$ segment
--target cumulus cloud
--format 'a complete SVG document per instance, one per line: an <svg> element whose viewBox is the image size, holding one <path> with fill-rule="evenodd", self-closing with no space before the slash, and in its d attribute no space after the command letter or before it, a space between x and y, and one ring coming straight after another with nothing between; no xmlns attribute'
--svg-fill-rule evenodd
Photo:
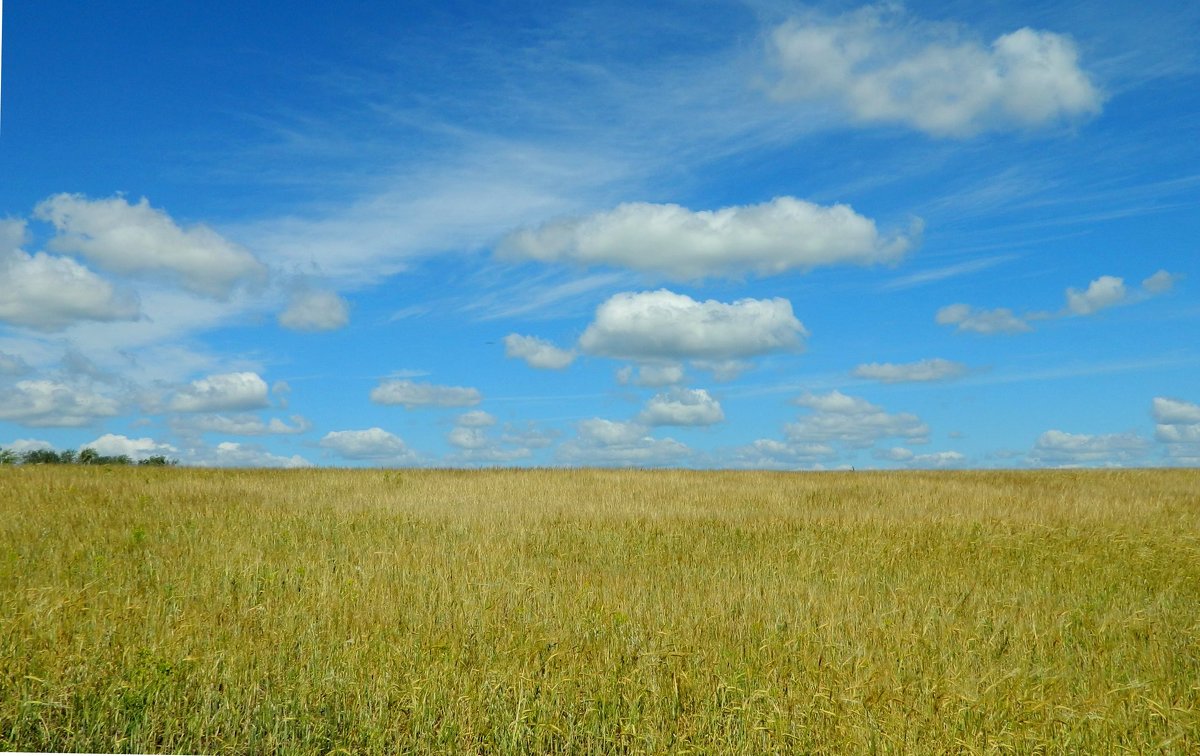
<svg viewBox="0 0 1200 756"><path fill-rule="evenodd" d="M18 454L22 454L29 451L54 450L54 445L47 441L36 439L17 439L10 443L0 447L14 452Z"/></svg>
<svg viewBox="0 0 1200 756"><path fill-rule="evenodd" d="M853 372L857 377L889 383L918 382L930 382L954 379L965 375L968 369L964 364L940 358L933 358L910 363L868 363L857 366Z"/></svg>
<svg viewBox="0 0 1200 756"><path fill-rule="evenodd" d="M757 469L783 469L818 468L837 457L837 451L831 445L824 443L791 443L774 439L757 439L751 443L734 449L728 457L734 467Z"/></svg>
<svg viewBox="0 0 1200 756"><path fill-rule="evenodd" d="M1161 294L1171 290L1180 278L1180 276L1161 269L1142 281L1142 287L1144 291L1151 295Z"/></svg>
<svg viewBox="0 0 1200 756"><path fill-rule="evenodd" d="M447 440L457 451L448 459L455 463L477 464L482 463L504 463L533 456L532 449L547 446L552 441L552 437L531 427L522 432L509 429L497 437L488 430L497 423L495 417L486 412L476 410L459 415L454 428L447 434Z"/></svg>
<svg viewBox="0 0 1200 756"><path fill-rule="evenodd" d="M504 337L505 353L507 357L523 359L530 367L541 369L559 370L569 366L576 358L576 352L559 348L549 342L539 338L512 333Z"/></svg>
<svg viewBox="0 0 1200 756"><path fill-rule="evenodd" d="M116 416L120 410L117 400L95 393L91 388L74 386L50 380L22 380L0 392L0 420L5 420L32 427L73 427L89 425L99 418Z"/></svg>
<svg viewBox="0 0 1200 756"><path fill-rule="evenodd" d="M139 314L139 302L133 294L117 290L112 284L73 260L40 252L30 255L20 248L26 232L23 221L0 220L0 278L4 283L0 288L0 321L40 331L60 330L79 321L111 321L136 319Z"/></svg>
<svg viewBox="0 0 1200 756"><path fill-rule="evenodd" d="M229 441L220 443L212 450L194 450L187 461L190 464L206 467L283 468L294 468L308 467L312 464L300 455L284 456L274 454L258 446Z"/></svg>
<svg viewBox="0 0 1200 756"><path fill-rule="evenodd" d="M457 418L456 424L463 427L478 428L488 427L496 424L496 418L488 412L480 410L476 410L464 413Z"/></svg>
<svg viewBox="0 0 1200 756"><path fill-rule="evenodd" d="M73 194L58 194L45 200L35 208L34 216L53 224L58 232L48 245L52 250L79 255L108 270L124 274L149 274L166 276L194 293L217 298L226 298L239 283L266 280L266 268L252 254L203 225L181 228L165 212L151 207L145 198L132 205L122 196L96 200Z"/></svg>
<svg viewBox="0 0 1200 756"><path fill-rule="evenodd" d="M323 448L328 449L347 459L358 460L406 462L415 460L416 455L399 437L378 427L362 430L333 431L326 434L318 444Z"/></svg>
<svg viewBox="0 0 1200 756"><path fill-rule="evenodd" d="M1074 434L1056 430L1049 430L1037 438L1028 460L1036 466L1059 467L1098 466L1119 466L1136 462L1143 459L1149 444L1135 433L1107 434L1100 435Z"/></svg>
<svg viewBox="0 0 1200 756"><path fill-rule="evenodd" d="M633 385L645 387L660 387L672 385L682 382L685 376L683 366L678 363L668 363L664 364L644 364L636 366L625 366L617 370L616 375L618 382L622 385Z"/></svg>
<svg viewBox="0 0 1200 756"><path fill-rule="evenodd" d="M178 452L178 449L170 444L159 442L147 437L134 439L123 435L107 433L89 443L85 444L80 448L91 448L103 456L127 456L135 460L139 460L158 455L168 455Z"/></svg>
<svg viewBox="0 0 1200 756"><path fill-rule="evenodd" d="M693 360L734 360L782 350L799 350L808 332L794 315L790 302L784 299L744 299L729 303L708 300L701 302L665 289L656 291L619 293L600 305L593 320L579 339L580 348L591 354L642 362Z"/></svg>
<svg viewBox="0 0 1200 756"><path fill-rule="evenodd" d="M1012 334L1031 331L1032 328L1024 317L1015 315L1010 308L998 308L989 310L977 309L969 305L958 303L939 308L934 319L938 325L954 325L958 331L972 332L986 335L999 334Z"/></svg>
<svg viewBox="0 0 1200 756"><path fill-rule="evenodd" d="M408 409L423 407L460 407L478 405L482 399L482 395L477 389L469 387L445 386L426 383L419 383L408 380L389 380L383 382L370 392L370 400L376 404L391 405L401 405Z"/></svg>
<svg viewBox="0 0 1200 756"><path fill-rule="evenodd" d="M836 390L824 395L806 394L796 399L795 404L811 409L812 413L785 426L785 433L790 441L800 443L839 443L852 448L867 448L886 438L901 438L910 443L926 443L930 429L916 415L909 413L888 413L883 408L860 397L847 396Z"/></svg>
<svg viewBox="0 0 1200 756"><path fill-rule="evenodd" d="M638 416L638 421L649 426L707 426L723 421L725 417L721 405L703 389L689 389L679 388L653 396Z"/></svg>
<svg viewBox="0 0 1200 756"><path fill-rule="evenodd" d="M304 433L311 428L311 423L305 418L299 415L292 415L290 426L285 420L278 418L265 419L253 414L224 415L215 414L189 417L172 423L175 429L182 432L208 432L226 435L256 436L271 435L287 435Z"/></svg>
<svg viewBox="0 0 1200 756"><path fill-rule="evenodd" d="M1177 464L1194 465L1200 466L1200 404L1164 397L1154 397L1152 405L1152 413L1156 423L1155 438L1166 445L1166 455Z"/></svg>
<svg viewBox="0 0 1200 756"><path fill-rule="evenodd" d="M1032 330L1030 321L1073 316L1088 316L1118 305L1142 301L1169 291L1180 277L1164 270L1160 270L1144 280L1140 289L1129 291L1121 277L1104 275L1092 280L1083 291L1068 286L1065 293L1066 306L1057 312L1032 312L1017 316L1008 308L984 310L960 303L946 306L938 310L935 319L938 324L956 326L957 330L986 334L1026 332Z"/></svg>
<svg viewBox="0 0 1200 756"><path fill-rule="evenodd" d="M263 408L268 406L268 385L256 372L237 372L233 373L214 375L194 381L190 385L176 393L169 403L170 410L180 412L208 412L239 411Z"/></svg>
<svg viewBox="0 0 1200 756"><path fill-rule="evenodd" d="M1091 281L1087 289L1081 292L1073 288L1068 288L1066 293L1067 307L1072 314L1079 315L1089 315L1101 310L1121 303L1126 299L1127 293L1123 280L1118 277L1105 275Z"/></svg>
<svg viewBox="0 0 1200 756"><path fill-rule="evenodd" d="M278 317L279 324L285 328L306 332L319 332L336 330L346 326L349 322L349 308L347 302L335 293L328 291L304 290L293 294L286 309Z"/></svg>
<svg viewBox="0 0 1200 756"><path fill-rule="evenodd" d="M570 464L604 466L658 466L683 463L693 455L692 449L671 438L660 439L649 436L646 427L638 423L615 421L599 418L593 418L576 423L577 437L562 444L557 450L557 455L560 460Z"/></svg>
<svg viewBox="0 0 1200 756"><path fill-rule="evenodd" d="M985 131L1034 128L1086 118L1099 113L1105 96L1080 65L1077 49L1068 36L1025 27L1000 36L987 45L950 25L926 23L890 6L870 6L832 19L814 13L782 23L770 36L770 51L780 72L773 93L782 100L823 102L831 105L858 123L899 123L934 136L963 138Z"/></svg>
<svg viewBox="0 0 1200 756"><path fill-rule="evenodd" d="M823 206L790 197L779 197L763 204L727 207L711 211L693 211L675 204L629 203L583 218L554 221L535 229L523 229L507 236L499 246L500 256L549 262L570 262L588 265L610 265L657 274L673 280L693 280L708 277L735 277L750 273L762 276L837 264L865 265L896 262L914 245L921 228L918 221L908 234L881 235L874 221L859 214L846 204Z"/></svg>
<svg viewBox="0 0 1200 756"><path fill-rule="evenodd" d="M945 451L922 454L916 454L912 450L902 447L895 447L885 450L877 450L871 455L878 459L902 463L906 468L923 469L934 468L939 469L961 467L966 461L966 456L958 451Z"/></svg>

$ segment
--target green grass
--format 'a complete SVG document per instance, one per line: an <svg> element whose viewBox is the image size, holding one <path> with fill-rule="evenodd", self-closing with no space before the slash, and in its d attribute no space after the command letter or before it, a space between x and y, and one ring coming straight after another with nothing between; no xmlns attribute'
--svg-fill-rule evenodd
<svg viewBox="0 0 1200 756"><path fill-rule="evenodd" d="M250 471L16 466L0 469L0 750L241 753L612 752L1194 753L1200 751L1200 471L787 474L665 471Z"/></svg>

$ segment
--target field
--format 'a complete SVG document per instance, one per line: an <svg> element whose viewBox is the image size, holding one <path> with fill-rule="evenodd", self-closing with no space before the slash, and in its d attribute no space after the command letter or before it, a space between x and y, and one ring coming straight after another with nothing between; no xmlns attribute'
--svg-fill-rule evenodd
<svg viewBox="0 0 1200 756"><path fill-rule="evenodd" d="M1200 470L916 473L765 473L565 470L427 471L247 471L28 465L0 467L0 750L227 753L517 753L1200 752Z"/></svg>

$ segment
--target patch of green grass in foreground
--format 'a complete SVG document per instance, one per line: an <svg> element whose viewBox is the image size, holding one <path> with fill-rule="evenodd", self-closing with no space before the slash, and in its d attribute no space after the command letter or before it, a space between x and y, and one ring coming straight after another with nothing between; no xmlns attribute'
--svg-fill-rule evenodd
<svg viewBox="0 0 1200 756"><path fill-rule="evenodd" d="M1200 471L785 474L663 471L214 471L179 469L45 468L0 468L0 748L9 750L243 753L558 752L1199 752L1200 746Z"/></svg>

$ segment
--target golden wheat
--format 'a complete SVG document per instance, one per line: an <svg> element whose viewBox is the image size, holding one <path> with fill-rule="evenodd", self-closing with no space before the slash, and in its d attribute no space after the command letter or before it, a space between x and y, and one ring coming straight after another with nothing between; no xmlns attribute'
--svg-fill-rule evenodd
<svg viewBox="0 0 1200 756"><path fill-rule="evenodd" d="M558 470L430 471L255 471L17 466L0 469L0 748L49 751L256 753L496 752L501 753L1200 752L1200 471L893 473L767 473Z"/></svg>

